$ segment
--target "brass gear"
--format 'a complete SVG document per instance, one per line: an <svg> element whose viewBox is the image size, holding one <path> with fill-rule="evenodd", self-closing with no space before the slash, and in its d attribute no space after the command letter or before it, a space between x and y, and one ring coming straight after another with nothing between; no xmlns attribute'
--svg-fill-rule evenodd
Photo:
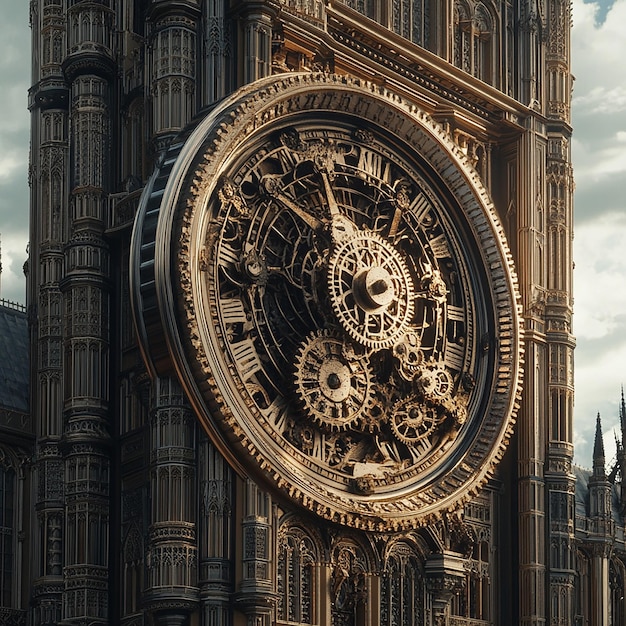
<svg viewBox="0 0 626 626"><path fill-rule="evenodd" d="M416 376L422 369L424 357L422 353L420 336L415 332L407 332L393 347L393 356L398 360L398 371L403 378L408 381L413 381Z"/></svg>
<svg viewBox="0 0 626 626"><path fill-rule="evenodd" d="M453 390L453 380L452 376L442 364L432 362L425 365L416 376L416 381L419 388L426 397L439 402L444 399L450 398Z"/></svg>
<svg viewBox="0 0 626 626"><path fill-rule="evenodd" d="M318 330L305 339L295 356L295 374L294 378L296 394L307 414L316 422L333 430L341 430L353 426L369 409L373 401L370 367L363 358L357 358L355 354L340 336L328 330Z"/></svg>
<svg viewBox="0 0 626 626"><path fill-rule="evenodd" d="M406 332L412 320L414 311L414 288L413 281L406 264L393 245L372 231L362 230L336 246L329 262L328 273L328 286L331 303L335 314L341 325L351 338L361 345L374 350L389 348L398 342Z"/></svg>
<svg viewBox="0 0 626 626"><path fill-rule="evenodd" d="M413 395L398 401L394 406L392 412L390 419L390 424L393 432L397 439L411 446L415 446L421 441L428 438L435 433L439 423L439 416L436 407L428 405Z"/></svg>

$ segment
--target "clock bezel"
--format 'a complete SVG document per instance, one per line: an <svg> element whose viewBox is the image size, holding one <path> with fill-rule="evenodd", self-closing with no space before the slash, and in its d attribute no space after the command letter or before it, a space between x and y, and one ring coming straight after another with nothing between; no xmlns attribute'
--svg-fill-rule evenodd
<svg viewBox="0 0 626 626"><path fill-rule="evenodd" d="M371 530L395 530L425 523L445 510L455 509L485 482L502 455L511 431L521 391L522 334L515 274L503 231L485 188L466 157L439 126L416 107L383 88L357 80L325 74L292 74L268 78L240 90L218 105L200 122L176 155L160 205L155 242L155 284L168 351L184 387L201 420L224 455L242 469L278 488L280 492L329 520ZM417 488L403 482L401 489L380 490L374 494L356 494L346 489L336 491L328 482L326 494L318 486L325 483L286 457L280 445L268 455L251 416L241 415L242 389L238 388L219 344L219 338L211 335L198 305L215 306L205 300L199 286L203 284L202 251L209 215L205 209L209 198L216 193L217 184L243 139L249 147L260 134L288 125L302 115L304 103L317 99L326 105L326 111L356 119L356 109L349 113L340 102L357 102L357 107L375 107L387 116L382 123L369 118L370 125L378 124L381 134L392 134L409 149L419 150L397 134L408 129L420 142L420 159L428 163L439 188L457 203L474 237L465 243L474 244L473 261L486 270L477 287L488 288L497 343L494 347L490 393L481 395L482 403L497 414L474 423L474 430L487 423L494 432L476 461L467 461L468 448L480 441L480 433L475 431L463 450L453 445L445 457L445 469ZM449 488L444 481L457 483Z"/></svg>

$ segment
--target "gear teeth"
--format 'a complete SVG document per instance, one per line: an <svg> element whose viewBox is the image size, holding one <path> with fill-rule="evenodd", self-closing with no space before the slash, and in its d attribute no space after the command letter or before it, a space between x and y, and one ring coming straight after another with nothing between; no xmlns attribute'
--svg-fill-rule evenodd
<svg viewBox="0 0 626 626"><path fill-rule="evenodd" d="M312 333L305 339L296 353L294 360L295 367L294 382L296 397L309 418L321 427L334 431L344 430L355 426L373 403L371 376L369 365L364 359L351 359L346 356L343 338L330 330L324 329Z"/></svg>
<svg viewBox="0 0 626 626"><path fill-rule="evenodd" d="M437 425L437 414L435 409L418 400L416 396L410 396L410 397L400 400L394 405L390 421L392 430L396 438L407 445L414 446L424 439L429 437L434 431Z"/></svg>
<svg viewBox="0 0 626 626"><path fill-rule="evenodd" d="M453 389L453 378L446 368L441 363L428 363L417 376L417 385L426 397L436 401L440 401L451 396Z"/></svg>

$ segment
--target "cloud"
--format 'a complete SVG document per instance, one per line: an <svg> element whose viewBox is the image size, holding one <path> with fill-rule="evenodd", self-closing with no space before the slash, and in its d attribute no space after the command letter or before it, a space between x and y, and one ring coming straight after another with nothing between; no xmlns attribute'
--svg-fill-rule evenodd
<svg viewBox="0 0 626 626"><path fill-rule="evenodd" d="M621 385L615 378L619 378L619 373L626 358L626 343L614 349L605 351L595 363L577 360L575 374L576 393L575 398L575 424L574 435L575 459L578 464L589 467L592 463L592 457L596 415L600 413L604 435L605 451L607 463L615 457L614 428L619 435L619 409ZM581 389L591 389L595 389L593 394L581 393Z"/></svg>
<svg viewBox="0 0 626 626"><path fill-rule="evenodd" d="M624 146L623 131L618 131L603 139L597 138L593 141L588 141L584 144L577 141L573 141L573 150L576 155L574 159L576 179L576 186L582 188L592 185L597 188L608 178L620 175L626 172L626 147ZM623 203L623 196L626 186L622 178L617 178L621 192L618 202Z"/></svg>
<svg viewBox="0 0 626 626"><path fill-rule="evenodd" d="M587 93L573 98L573 106L579 109L579 115L589 115L618 113L626 110L626 86L619 85L613 87L597 86Z"/></svg>
<svg viewBox="0 0 626 626"><path fill-rule="evenodd" d="M626 213L605 214L577 228L574 243L574 254L576 261L574 276L574 330L577 340L575 359L575 431L574 440L576 461L585 466L591 466L595 427L595 417L599 411L602 419L607 462L614 456L614 438L610 431L619 422L618 413L620 388L626 377L626 372L623 368L626 363L626 290L620 289L626 275L626 257L623 253L624 235L626 231Z"/></svg>
<svg viewBox="0 0 626 626"><path fill-rule="evenodd" d="M0 154L0 182L3 182L7 180L12 180L17 171L21 171L24 165L23 160L20 155L14 153L5 154Z"/></svg>
<svg viewBox="0 0 626 626"><path fill-rule="evenodd" d="M575 303L574 328L579 340L596 340L608 335L618 329L626 329L626 289L621 289L626 273L626 256L623 251L626 228L626 213L614 213L600 216L595 220L578 226L575 231L574 246L575 269L574 274L574 299Z"/></svg>
<svg viewBox="0 0 626 626"><path fill-rule="evenodd" d="M573 72L576 77L572 110L574 132L572 154L576 187L574 199L575 216L574 235L574 331L577 341L575 356L575 395L574 428L575 461L586 466L591 466L596 414L601 413L607 462L614 456L615 447L612 429L619 425L619 402L622 383L626 383L626 289L621 288L626 282L626 120L626 72L616 72L615 67L622 68L626 57L626 38L623 33L626 20L626 0L587 2L573 0L572 56Z"/></svg>
<svg viewBox="0 0 626 626"><path fill-rule="evenodd" d="M616 72L615 67L622 67L626 54L626 39L623 25L626 21L626 0L617 0L611 5L603 3L607 18L600 24L595 23L595 15L601 6L597 3L585 3L581 0L573 0L572 56L573 72L576 77L572 107L574 131L573 154L576 167L577 186L595 183L607 175L623 173L626 169L626 157L620 133L626 132L626 72Z"/></svg>
<svg viewBox="0 0 626 626"><path fill-rule="evenodd" d="M0 0L0 79L0 88L2 95L2 114L0 118L0 215L0 241L2 257L2 273L0 277L0 298L25 303L25 281L22 268L27 256L25 251L28 240L29 190L27 181L30 118L27 108L27 94L30 78L30 34L28 16L29 2L9 0Z"/></svg>

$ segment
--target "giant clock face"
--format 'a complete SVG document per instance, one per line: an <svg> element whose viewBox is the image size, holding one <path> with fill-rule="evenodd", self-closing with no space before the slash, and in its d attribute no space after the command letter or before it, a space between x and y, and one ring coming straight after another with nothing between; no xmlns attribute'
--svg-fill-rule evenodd
<svg viewBox="0 0 626 626"><path fill-rule="evenodd" d="M160 206L155 252L156 283L171 357L199 415L223 452L241 467L326 519L368 529L398 529L426 521L441 511L456 507L483 483L506 444L519 391L520 334L514 278L503 236L488 197L466 160L437 126L409 105L371 86L331 76L291 76L271 79L236 94L213 110L179 149Z"/></svg>

